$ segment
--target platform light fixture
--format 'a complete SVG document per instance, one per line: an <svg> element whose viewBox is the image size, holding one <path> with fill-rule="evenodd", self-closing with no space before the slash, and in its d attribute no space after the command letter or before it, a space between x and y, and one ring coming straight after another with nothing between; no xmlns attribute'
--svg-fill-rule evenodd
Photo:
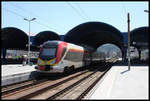
<svg viewBox="0 0 150 101"><path fill-rule="evenodd" d="M30 65L30 22L36 20L36 18L33 18L29 20L29 19L24 18L24 20L28 21L29 23L29 29L28 42L28 65Z"/></svg>

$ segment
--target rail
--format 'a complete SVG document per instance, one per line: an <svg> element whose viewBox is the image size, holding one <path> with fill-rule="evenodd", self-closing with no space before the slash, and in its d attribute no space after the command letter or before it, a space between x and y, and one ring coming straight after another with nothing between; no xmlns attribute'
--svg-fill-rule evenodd
<svg viewBox="0 0 150 101"><path fill-rule="evenodd" d="M10 93L3 95L2 94L2 99L8 99L6 100L13 99L82 99L88 92L101 78L109 69L108 67L93 67L93 68L78 72L62 78L54 80L50 80L46 81L45 82L30 86L20 90L14 91Z"/></svg>

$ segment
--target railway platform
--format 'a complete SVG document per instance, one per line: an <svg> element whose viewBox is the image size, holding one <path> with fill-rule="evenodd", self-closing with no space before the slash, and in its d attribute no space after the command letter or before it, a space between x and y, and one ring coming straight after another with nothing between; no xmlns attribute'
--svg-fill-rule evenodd
<svg viewBox="0 0 150 101"><path fill-rule="evenodd" d="M128 66L124 66L116 65L117 66L112 66L112 67L104 76L87 95L84 99L149 99L149 84L148 80L149 76L149 71L148 73L149 66L131 66L130 71L128 71ZM30 65L23 66L14 64L16 65L2 65L1 73L2 83L1 81L1 86L17 82L25 80L31 79L31 75L35 72L34 66L36 65L28 66Z"/></svg>
<svg viewBox="0 0 150 101"><path fill-rule="evenodd" d="M96 84L96 86L89 92L85 98L86 99L149 99L149 84L148 80L149 74L148 72L149 66L131 66L129 71L128 69L128 66L113 66L106 74L100 82Z"/></svg>
<svg viewBox="0 0 150 101"><path fill-rule="evenodd" d="M15 64L11 65L1 65L2 67L1 71L2 69L1 74L2 77L5 76L17 74L28 72L33 71L35 71L34 66L36 65L29 66L31 65L27 65L23 66L22 64Z"/></svg>
<svg viewBox="0 0 150 101"><path fill-rule="evenodd" d="M23 66L22 64L14 64L12 65L1 65L1 86L10 84L26 80L31 79L32 79L32 75L34 75L35 71L34 66L36 65L29 66L31 65L27 65Z"/></svg>

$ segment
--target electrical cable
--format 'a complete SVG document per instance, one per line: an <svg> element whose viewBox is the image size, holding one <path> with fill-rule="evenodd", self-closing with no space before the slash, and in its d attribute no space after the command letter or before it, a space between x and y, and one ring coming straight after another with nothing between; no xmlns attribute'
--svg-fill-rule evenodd
<svg viewBox="0 0 150 101"><path fill-rule="evenodd" d="M6 10L7 11L20 17L24 19L25 17L13 11L7 9L3 7L2 9ZM35 21L36 23L46 28L52 28L48 26L43 24L38 21L39 22ZM54 29L53 27L52 29Z"/></svg>
<svg viewBox="0 0 150 101"><path fill-rule="evenodd" d="M25 9L19 6L14 4L15 3L9 3L9 4L14 6L28 13L29 14L34 16L39 19L39 17L42 21L47 22L47 20L46 19L41 17L34 13L30 11L28 11ZM60 28L65 29L63 27ZM59 24L58 26L60 27ZM55 24L56 26L56 23ZM43 25L43 24L42 23L42 25Z"/></svg>
<svg viewBox="0 0 150 101"><path fill-rule="evenodd" d="M7 11L16 15L23 18L24 20L25 17L13 11L7 9L3 7L2 9L3 9Z"/></svg>
<svg viewBox="0 0 150 101"><path fill-rule="evenodd" d="M83 9L81 8L79 4L75 3L78 7L82 13L83 14L84 14L87 19L90 20L89 16L87 16L87 15Z"/></svg>
<svg viewBox="0 0 150 101"><path fill-rule="evenodd" d="M84 21L85 19L82 15L73 5L68 2L66 3L79 15Z"/></svg>

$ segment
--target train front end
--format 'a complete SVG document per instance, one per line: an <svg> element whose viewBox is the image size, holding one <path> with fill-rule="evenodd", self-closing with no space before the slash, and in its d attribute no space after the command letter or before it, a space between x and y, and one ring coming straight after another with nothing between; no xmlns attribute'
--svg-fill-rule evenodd
<svg viewBox="0 0 150 101"><path fill-rule="evenodd" d="M39 56L37 60L37 66L34 68L38 71L43 72L62 72L64 71L63 67L62 67L59 65L61 60L62 54L63 52L64 54L63 49L66 48L67 44L65 42L59 41L48 41L46 42L45 42L40 50Z"/></svg>

